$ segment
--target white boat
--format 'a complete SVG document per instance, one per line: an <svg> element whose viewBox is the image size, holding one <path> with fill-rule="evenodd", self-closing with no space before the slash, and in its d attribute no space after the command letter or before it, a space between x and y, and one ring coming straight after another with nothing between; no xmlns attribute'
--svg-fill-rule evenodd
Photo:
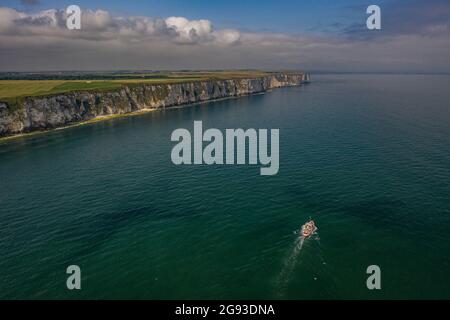
<svg viewBox="0 0 450 320"><path fill-rule="evenodd" d="M303 225L301 229L301 235L305 238L307 238L314 234L317 230L318 229L315 224L313 220L310 220Z"/></svg>

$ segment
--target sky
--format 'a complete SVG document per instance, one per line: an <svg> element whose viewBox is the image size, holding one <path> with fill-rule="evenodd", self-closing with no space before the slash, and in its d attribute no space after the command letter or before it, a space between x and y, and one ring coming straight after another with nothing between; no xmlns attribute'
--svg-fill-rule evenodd
<svg viewBox="0 0 450 320"><path fill-rule="evenodd" d="M191 69L263 69L267 70L296 69L327 72L450 72L450 0L340 0L289 1L247 0L173 0L95 1L73 0L69 1L39 0L0 0L0 71L108 70L129 69L162 70ZM82 9L81 30L68 30L65 24L65 7L76 4ZM381 8L381 30L369 30L366 26L366 8L374 3Z"/></svg>

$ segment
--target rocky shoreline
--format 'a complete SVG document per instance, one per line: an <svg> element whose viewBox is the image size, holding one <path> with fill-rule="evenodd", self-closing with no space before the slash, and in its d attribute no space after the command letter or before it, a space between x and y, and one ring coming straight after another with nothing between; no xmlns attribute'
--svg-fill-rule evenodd
<svg viewBox="0 0 450 320"><path fill-rule="evenodd" d="M16 105L10 105L0 101L0 137L4 137L58 128L107 116L135 113L143 110L165 108L246 95L265 92L270 89L289 86L297 86L309 81L309 73L275 73L270 75L256 78L221 80L193 81L174 84L143 84L125 85L118 89L103 91L77 91L61 94L33 97L27 97L21 102Z"/></svg>

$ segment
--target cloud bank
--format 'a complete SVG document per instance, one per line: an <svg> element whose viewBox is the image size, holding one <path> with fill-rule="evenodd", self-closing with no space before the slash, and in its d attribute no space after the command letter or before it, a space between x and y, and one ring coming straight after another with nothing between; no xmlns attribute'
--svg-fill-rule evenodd
<svg viewBox="0 0 450 320"><path fill-rule="evenodd" d="M21 36L60 37L62 41L76 39L97 40L139 41L164 40L171 41L182 44L193 44L209 42L227 45L237 43L241 37L238 30L224 30L214 31L210 20L189 20L183 17L171 17L164 19L154 19L147 17L112 17L109 12L102 10L83 10L81 18L81 30L74 31L66 29L66 13L61 10L52 9L32 14L23 13L10 8L0 8L0 35L19 38Z"/></svg>
<svg viewBox="0 0 450 320"><path fill-rule="evenodd" d="M182 17L155 18L142 16L130 17L115 16L104 10L82 10L81 30L67 30L64 10L52 9L34 13L21 12L11 8L0 7L0 71L84 70L139 69L194 69L245 68L278 69L288 68L331 71L450 72L449 54L450 50L450 28L446 20L433 20L433 12L426 12L426 17L418 20L422 24L410 33L405 23L397 22L399 32L395 32L389 25L380 31L369 31L359 26L346 26L340 33L319 35L291 33L245 32L234 29L215 29L212 22L206 19L192 20ZM434 14L440 17L444 6Z"/></svg>

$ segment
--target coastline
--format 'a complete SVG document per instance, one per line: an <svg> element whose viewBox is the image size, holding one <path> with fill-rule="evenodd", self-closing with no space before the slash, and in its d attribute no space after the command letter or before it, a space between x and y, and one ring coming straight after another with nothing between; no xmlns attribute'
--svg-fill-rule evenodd
<svg viewBox="0 0 450 320"><path fill-rule="evenodd" d="M81 126L90 125L110 120L137 116L153 112L184 108L208 103L240 98L248 96L259 95L263 95L272 91L270 90L264 92L260 92L251 94L238 96L233 96L198 102L178 105L166 109L162 108L148 108L135 111L129 113L119 114L104 115L98 116L89 120L82 121L55 128L51 128L42 130L24 133L17 134L8 136L0 137L0 143L16 140L21 138L25 138L57 131L69 129Z"/></svg>
<svg viewBox="0 0 450 320"><path fill-rule="evenodd" d="M154 111L159 109L163 110L175 108L181 108L197 104L247 96L255 94L263 94L276 88L298 86L309 82L309 74L305 73L280 73L265 77L240 79L216 80L160 85L140 85L121 88L117 90L96 92L85 91L39 97L31 97L25 98L22 104L16 106L0 103L0 142L52 131L90 124L111 119L137 115Z"/></svg>
<svg viewBox="0 0 450 320"><path fill-rule="evenodd" d="M156 108L147 108L149 109L144 109L128 113L120 114L115 114L98 116L92 119L83 121L77 122L56 128L52 128L36 131L24 133L17 134L8 136L0 137L0 143L6 142L22 138L26 138L42 134L50 133L51 132L69 129L81 126L96 124L96 123L115 119L122 118L131 117L149 113L159 110Z"/></svg>

